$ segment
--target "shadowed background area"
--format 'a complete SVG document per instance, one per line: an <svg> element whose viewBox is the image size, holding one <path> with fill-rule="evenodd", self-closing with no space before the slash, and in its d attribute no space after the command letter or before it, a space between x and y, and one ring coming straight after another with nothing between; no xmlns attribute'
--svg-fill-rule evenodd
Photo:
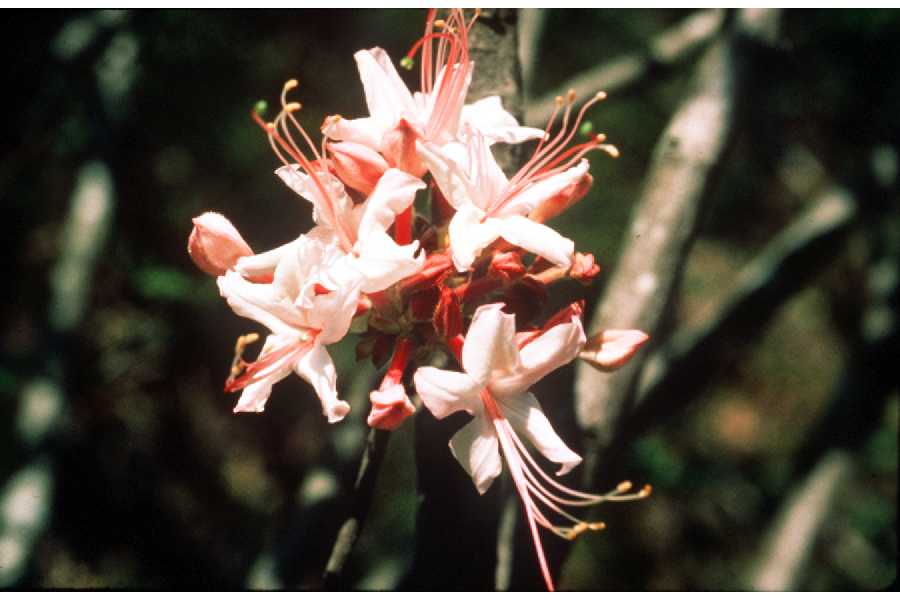
<svg viewBox="0 0 900 600"><path fill-rule="evenodd" d="M635 504L602 506L590 514L608 522L607 530L564 545L548 544L562 590L884 589L896 581L898 387L897 296L900 235L898 172L900 14L895 11L784 11L776 28L743 36L741 16L713 10L531 10L519 15L526 120L542 127L548 101L571 86L611 92L587 117L622 151L619 159L594 155L592 192L553 224L603 267L591 288L554 287L551 304L588 293L587 321L614 306L613 275L643 233L630 222L642 206L677 198L682 190L659 185L694 135L716 127L715 114L681 111L726 96L731 105L719 155L698 162L711 172L690 226L672 221L659 235L685 227L677 259L658 268L675 279L623 400L601 402L595 388L609 382L569 367L535 389L563 438L590 459L566 481L600 490L624 478L654 484L653 497ZM309 208L272 174L278 162L249 113L259 98L275 103L284 81L296 76L303 126L316 133L325 114L364 115L365 104L352 53L380 45L397 61L421 34L425 11L7 11L2 26L6 82L0 189L5 209L3 266L7 281L0 325L0 588L317 588L350 496L365 438L368 392L380 373L369 363L355 363L355 335L332 347L343 395L354 407L343 423L329 427L309 386L294 376L277 385L264 414L231 414L236 397L222 392L237 337L258 327L234 315L185 252L192 217L210 209L228 216L256 252L290 241L313 225ZM416 540L417 479L465 477L416 468L416 451L427 451L412 418L390 438L366 525L344 572L345 586L354 589L484 588L494 563L438 565L422 544L451 544L447 539ZM495 585L505 589L541 588L531 543L519 529L502 540ZM484 508L496 512L512 486L503 480Z"/></svg>

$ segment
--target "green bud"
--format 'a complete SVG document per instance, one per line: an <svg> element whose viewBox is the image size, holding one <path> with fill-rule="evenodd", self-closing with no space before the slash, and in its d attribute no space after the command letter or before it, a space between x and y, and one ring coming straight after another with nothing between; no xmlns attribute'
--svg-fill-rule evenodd
<svg viewBox="0 0 900 600"><path fill-rule="evenodd" d="M583 136L588 137L593 131L593 122L585 120L582 124L579 129L579 133Z"/></svg>
<svg viewBox="0 0 900 600"><path fill-rule="evenodd" d="M262 117L264 116L268 109L268 103L264 100L258 100L254 106L254 110L256 114Z"/></svg>
<svg viewBox="0 0 900 600"><path fill-rule="evenodd" d="M412 58L408 56L404 56L399 63L401 67L407 70L411 70L414 66L415 62Z"/></svg>

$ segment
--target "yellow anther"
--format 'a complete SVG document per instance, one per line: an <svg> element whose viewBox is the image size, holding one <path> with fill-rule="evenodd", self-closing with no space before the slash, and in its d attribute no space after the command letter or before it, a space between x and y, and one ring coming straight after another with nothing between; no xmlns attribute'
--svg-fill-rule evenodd
<svg viewBox="0 0 900 600"><path fill-rule="evenodd" d="M590 531L600 531L606 529L606 524L603 522L592 522L587 524L587 526Z"/></svg>
<svg viewBox="0 0 900 600"><path fill-rule="evenodd" d="M567 101L570 103L574 103L574 102L576 98L576 93L574 89L570 88L567 93Z"/></svg>
<svg viewBox="0 0 900 600"><path fill-rule="evenodd" d="M604 144L597 147L609 155L614 158L618 158L620 156L620 152L616 146L609 144Z"/></svg>
<svg viewBox="0 0 900 600"><path fill-rule="evenodd" d="M632 483L626 480L620 483L616 488L616 493L624 493L628 491L632 488Z"/></svg>
<svg viewBox="0 0 900 600"><path fill-rule="evenodd" d="M446 22L442 19L436 19L433 24L434 26L442 29L446 27Z"/></svg>
<svg viewBox="0 0 900 600"><path fill-rule="evenodd" d="M650 484L646 484L641 490L638 495L640 498L644 498L649 496L652 492L652 487Z"/></svg>
<svg viewBox="0 0 900 600"><path fill-rule="evenodd" d="M607 93L603 91L600 91L596 93L595 98L598 100L603 100L607 98Z"/></svg>
<svg viewBox="0 0 900 600"><path fill-rule="evenodd" d="M560 106L564 103L564 100L562 96L556 96L554 100L557 105Z"/></svg>
<svg viewBox="0 0 900 600"><path fill-rule="evenodd" d="M602 143L607 138L606 134L602 133L599 133L595 135L595 141L599 143Z"/></svg>
<svg viewBox="0 0 900 600"><path fill-rule="evenodd" d="M286 82L285 83L283 89L285 92L289 91L297 87L299 84L297 79L291 79Z"/></svg>
<svg viewBox="0 0 900 600"><path fill-rule="evenodd" d="M271 132L275 131L277 125L273 122L267 122L266 125L266 129Z"/></svg>
<svg viewBox="0 0 900 600"><path fill-rule="evenodd" d="M291 102L284 106L285 112L290 113L298 111L302 108L302 104L298 102Z"/></svg>

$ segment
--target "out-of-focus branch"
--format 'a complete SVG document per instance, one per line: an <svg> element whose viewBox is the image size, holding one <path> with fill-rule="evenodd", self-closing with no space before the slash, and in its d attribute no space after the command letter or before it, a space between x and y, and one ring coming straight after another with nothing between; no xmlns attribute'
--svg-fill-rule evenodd
<svg viewBox="0 0 900 600"><path fill-rule="evenodd" d="M852 469L852 459L845 450L831 450L789 498L776 516L773 527L767 535L760 554L762 560L751 580L752 589L763 591L791 591L796 589L798 575L802 572L802 567L808 560L820 529L827 519L832 506L835 494Z"/></svg>
<svg viewBox="0 0 900 600"><path fill-rule="evenodd" d="M641 329L652 333L657 331L679 281L695 232L699 215L715 174L725 154L735 126L737 106L744 71L738 57L743 47L737 41L747 36L773 38L778 12L742 10L737 17L733 32L719 40L707 50L697 66L691 91L673 116L656 147L652 164L619 263L589 328L591 332L603 329ZM592 433L596 444L608 444L620 424L620 417L631 398L643 365L642 353L616 373L601 373L584 364L577 365L576 412L580 426ZM597 453L590 452L585 476L591 484Z"/></svg>
<svg viewBox="0 0 900 600"><path fill-rule="evenodd" d="M841 242L855 223L856 205L851 195L842 188L833 187L820 195L808 210L802 214L741 271L733 290L721 304L716 314L696 329L678 333L652 356L642 374L634 408L616 438L632 437L661 418L680 410L697 395L706 380L696 377L682 377L683 373L714 372L717 367L748 347L748 342L764 330L764 323L771 319L785 302L806 285L811 277L830 262L843 248Z"/></svg>
<svg viewBox="0 0 900 600"><path fill-rule="evenodd" d="M536 126L542 126L548 121L554 109L556 96L565 96L569 89L574 89L580 102L589 99L598 91L604 91L609 94L620 93L645 80L650 74L664 71L673 67L710 40L724 23L725 11L721 9L712 9L697 12L655 38L644 51L627 54L588 70L561 85L528 105L526 122ZM522 54L526 84L530 80L528 66Z"/></svg>
<svg viewBox="0 0 900 600"><path fill-rule="evenodd" d="M354 496L351 514L341 526L331 552L323 577L326 589L339 589L341 580L341 575L352 550L360 534L372 503L378 472L384 457L390 435L390 431L371 429L367 440L354 487Z"/></svg>
<svg viewBox="0 0 900 600"><path fill-rule="evenodd" d="M540 51L540 44L546 25L549 9L535 8L522 8L519 13L519 23L518 27L519 39L519 55L522 77L522 87L527 98L531 89L534 71Z"/></svg>

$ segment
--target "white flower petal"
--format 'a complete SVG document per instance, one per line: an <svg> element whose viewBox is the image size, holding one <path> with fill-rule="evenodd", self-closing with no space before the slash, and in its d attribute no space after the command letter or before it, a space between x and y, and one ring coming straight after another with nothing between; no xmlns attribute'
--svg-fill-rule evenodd
<svg viewBox="0 0 900 600"><path fill-rule="evenodd" d="M415 110L415 103L406 85L400 77L386 52L382 48L376 47L369 50L358 51L354 55L363 86L370 115L389 128L393 126L405 112L411 112Z"/></svg>
<svg viewBox="0 0 900 600"><path fill-rule="evenodd" d="M343 419L350 410L349 404L337 398L336 371L331 358L326 349L320 343L315 343L312 348L301 357L294 366L295 372L313 386L322 404L323 413L331 424Z"/></svg>
<svg viewBox="0 0 900 600"><path fill-rule="evenodd" d="M417 253L419 249L418 241L402 246L398 245L389 235L382 231L373 231L365 239L361 239L354 245L354 252L357 256L348 255L353 267L364 276L361 289L365 294L384 290L398 281L419 272L424 264L424 253Z"/></svg>
<svg viewBox="0 0 900 600"><path fill-rule="evenodd" d="M520 395L508 397L497 397L498 401L505 416L515 430L524 434L539 452L551 461L561 465L557 475L563 475L579 464L582 459L563 442L553 429L533 394L526 393Z"/></svg>
<svg viewBox="0 0 900 600"><path fill-rule="evenodd" d="M264 380L249 385L244 388L238 401L233 410L234 413L243 412L263 412L275 382L268 380Z"/></svg>
<svg viewBox="0 0 900 600"><path fill-rule="evenodd" d="M544 130L530 127L522 127L512 114L503 109L501 100L499 96L490 96L463 107L461 115L461 123L463 127L469 125L482 134L490 145L496 142L513 143L518 143L543 137Z"/></svg>
<svg viewBox="0 0 900 600"><path fill-rule="evenodd" d="M469 270L481 251L496 240L501 234L501 221L497 219L487 219L482 222L485 213L473 205L467 205L460 208L451 219L448 230L452 258L456 269L461 272Z"/></svg>
<svg viewBox="0 0 900 600"><path fill-rule="evenodd" d="M542 257L559 266L566 268L571 266L574 253L574 242L570 239L564 237L548 226L534 222L524 216L511 216L495 220L499 223L500 235L507 241L528 251Z"/></svg>
<svg viewBox="0 0 900 600"><path fill-rule="evenodd" d="M293 241L263 253L242 257L237 262L234 269L243 276L249 278L272 275L279 261L283 254L294 242Z"/></svg>
<svg viewBox="0 0 900 600"><path fill-rule="evenodd" d="M490 385L498 394L510 396L525 392L535 383L551 372L575 359L586 341L586 337L580 319L574 316L571 321L554 326L536 338L519 351L520 367L504 376L496 377Z"/></svg>
<svg viewBox="0 0 900 600"><path fill-rule="evenodd" d="M233 271L228 271L225 275L218 277L217 282L220 292L234 312L240 316L253 320L265 326L274 333L289 336L296 335L298 323L296 314L290 302L279 302L275 297L272 285L251 283L242 278L239 274Z"/></svg>
<svg viewBox="0 0 900 600"><path fill-rule="evenodd" d="M418 154L426 167L431 173L439 189L450 204L457 210L472 203L470 199L468 179L465 169L467 163L466 156L466 146L457 142L452 142L442 146L436 144L417 142L416 146Z"/></svg>
<svg viewBox="0 0 900 600"><path fill-rule="evenodd" d="M570 168L563 172L539 181L528 186L513 196L495 216L526 215L530 213L543 202L554 197L572 184L581 180L584 175L588 172L589 164L587 160L583 159L575 166Z"/></svg>
<svg viewBox="0 0 900 600"><path fill-rule="evenodd" d="M296 165L278 167L275 173L289 188L302 197L312 203L314 209L313 218L316 223L326 225L332 228L338 228L337 220L345 219L352 209L354 205L343 184L334 176L329 173L321 172L316 172L316 179L306 174Z"/></svg>
<svg viewBox="0 0 900 600"><path fill-rule="evenodd" d="M353 119L348 119L338 116L332 116L325 119L322 129L322 133L329 138L335 140L359 143L376 151L380 149L381 140L387 129L385 125L375 118L368 117Z"/></svg>
<svg viewBox="0 0 900 600"><path fill-rule="evenodd" d="M502 470L502 465L499 452L499 442L494 427L488 419L482 416L476 416L472 421L458 431L451 439L449 444L452 454L472 478L479 493L484 494L493 482L500 474Z"/></svg>
<svg viewBox="0 0 900 600"><path fill-rule="evenodd" d="M393 168L387 170L379 180L374 190L365 203L365 207L358 229L358 238L363 239L375 232L385 232L393 223L396 216L408 208L413 202L417 191L425 187L425 183L421 180L398 169Z"/></svg>
<svg viewBox="0 0 900 600"><path fill-rule="evenodd" d="M515 372L519 365L519 352L515 343L515 316L502 311L503 303L480 306L473 315L473 319L466 336L462 351L462 361L464 369L473 379L483 385L487 384L491 377L497 373Z"/></svg>
<svg viewBox="0 0 900 600"><path fill-rule="evenodd" d="M442 419L449 415L461 410L474 414L480 410L481 404L479 393L482 387L465 373L440 369L433 367L421 367L415 373L413 378L417 393L431 413L438 419Z"/></svg>

